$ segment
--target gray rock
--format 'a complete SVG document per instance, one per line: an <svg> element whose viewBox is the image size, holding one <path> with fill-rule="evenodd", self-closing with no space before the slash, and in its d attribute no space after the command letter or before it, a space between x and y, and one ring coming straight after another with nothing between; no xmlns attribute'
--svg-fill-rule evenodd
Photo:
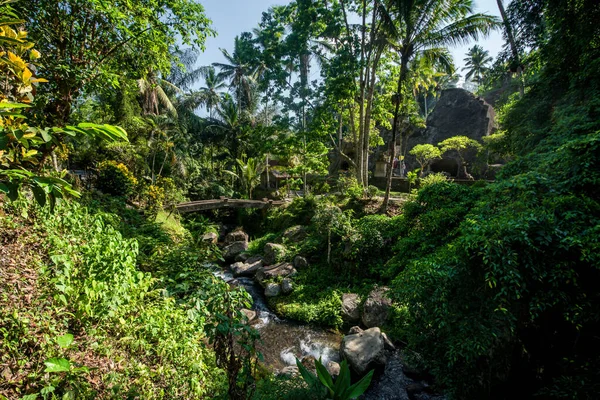
<svg viewBox="0 0 600 400"><path fill-rule="evenodd" d="M346 293L342 295L341 315L343 320L348 323L355 323L360 321L360 308L359 310L360 302L360 297L356 294Z"/></svg>
<svg viewBox="0 0 600 400"><path fill-rule="evenodd" d="M284 375L293 377L299 375L299 370L297 366L288 366L284 368L279 372L279 375Z"/></svg>
<svg viewBox="0 0 600 400"><path fill-rule="evenodd" d="M435 145L448 138L459 135L468 137L481 142L483 138L495 132L495 113L493 108L482 99L463 89L455 88L442 91L441 95L434 108L427 118L427 128L410 136L408 140L407 148L409 152L415 145L428 143ZM445 153L442 159L433 162L431 166L432 171L437 172L445 171L453 176L457 176L457 155L452 152ZM407 171L419 167L413 155L407 154L406 159ZM476 151L467 152L466 162L473 165L476 161ZM464 178L462 168L459 172L458 177Z"/></svg>
<svg viewBox="0 0 600 400"><path fill-rule="evenodd" d="M226 246L223 250L223 256L226 261L230 261L234 260L236 256L248 249L248 242L244 241L238 241L230 244Z"/></svg>
<svg viewBox="0 0 600 400"><path fill-rule="evenodd" d="M266 280L277 278L281 277L282 278L293 276L297 273L296 269L289 263L282 263L274 265L265 267L259 268L254 278L261 284Z"/></svg>
<svg viewBox="0 0 600 400"><path fill-rule="evenodd" d="M283 234L283 238L287 240L288 241L295 243L299 242L303 240L307 237L306 227L298 225L287 229Z"/></svg>
<svg viewBox="0 0 600 400"><path fill-rule="evenodd" d="M281 286L278 284L274 283L270 283L266 285L265 290L265 296L268 297L274 297L278 296L281 292Z"/></svg>
<svg viewBox="0 0 600 400"><path fill-rule="evenodd" d="M343 338L340 350L340 356L347 361L350 367L359 375L363 375L371 369L375 367L386 363L386 357L384 347L384 341L379 328L372 328L359 333L347 335Z"/></svg>
<svg viewBox="0 0 600 400"><path fill-rule="evenodd" d="M365 326L369 328L383 325L388 318L391 305L392 304L390 299L386 297L386 293L390 290L387 288L379 288L370 292L363 307L362 321Z"/></svg>
<svg viewBox="0 0 600 400"><path fill-rule="evenodd" d="M255 275L258 270L264 265L261 258L252 257L244 262L237 262L231 265L230 268L232 272L234 277L247 276L251 277Z"/></svg>
<svg viewBox="0 0 600 400"><path fill-rule="evenodd" d="M339 376L340 372L340 364L336 362L332 361L328 361L326 368L330 375L333 376Z"/></svg>
<svg viewBox="0 0 600 400"><path fill-rule="evenodd" d="M235 261L238 262L245 262L251 256L247 253L240 253L235 257Z"/></svg>
<svg viewBox="0 0 600 400"><path fill-rule="evenodd" d="M285 256L285 246L279 244L271 243L267 243L264 247L264 261L266 265L271 265L282 261Z"/></svg>
<svg viewBox="0 0 600 400"><path fill-rule="evenodd" d="M283 294L290 294L293 290L293 285L292 280L288 278L285 278L282 280L281 287Z"/></svg>
<svg viewBox="0 0 600 400"><path fill-rule="evenodd" d="M243 241L244 242L248 242L248 235L244 232L241 230L237 230L227 234L225 238L225 243L229 244L231 243Z"/></svg>
<svg viewBox="0 0 600 400"><path fill-rule="evenodd" d="M299 255L297 255L294 259L293 263L295 268L300 269L305 268L308 266L308 262L305 257L303 257Z"/></svg>
<svg viewBox="0 0 600 400"><path fill-rule="evenodd" d="M216 244L218 239L218 235L214 232L208 232L203 235L202 240L203 243L212 244Z"/></svg>
<svg viewBox="0 0 600 400"><path fill-rule="evenodd" d="M349 329L348 334L355 334L362 333L363 331L363 329L358 326L354 326Z"/></svg>
<svg viewBox="0 0 600 400"><path fill-rule="evenodd" d="M245 316L245 317L247 320L247 322L250 322L254 320L257 316L257 315L256 311L247 309L241 309L241 311Z"/></svg>

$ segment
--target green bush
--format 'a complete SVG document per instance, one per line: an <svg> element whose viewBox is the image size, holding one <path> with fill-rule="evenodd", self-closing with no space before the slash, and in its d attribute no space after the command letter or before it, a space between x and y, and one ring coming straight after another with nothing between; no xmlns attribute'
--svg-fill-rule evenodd
<svg viewBox="0 0 600 400"><path fill-rule="evenodd" d="M364 189L358 182L356 177L352 176L339 176L337 184L337 188L340 192L345 198L354 199L362 199L365 193Z"/></svg>
<svg viewBox="0 0 600 400"><path fill-rule="evenodd" d="M97 171L98 174L96 184L99 190L107 194L111 194L117 196L128 196L132 194L137 184L137 180L124 164L113 161L104 161L98 164Z"/></svg>
<svg viewBox="0 0 600 400"><path fill-rule="evenodd" d="M353 272L356 276L380 276L381 269L392 253L392 249L398 234L398 225L399 217L391 218L381 215L370 215L358 219L352 220L353 233L349 241L343 244L351 247L344 252L346 258L352 261L355 268Z"/></svg>
<svg viewBox="0 0 600 400"><path fill-rule="evenodd" d="M419 179L419 186L421 189L434 184L439 183L447 182L448 180L447 176L445 174L441 173L431 173L424 177Z"/></svg>
<svg viewBox="0 0 600 400"><path fill-rule="evenodd" d="M30 390L40 390L52 383L55 395L62 396L77 386L78 398L96 398L100 390L104 393L109 390L117 397L126 397L134 393L147 399L170 398L212 397L224 389L224 381L221 372L216 368L214 357L205 345L204 326L206 319L212 317L204 310L202 293L209 293L212 287L210 272L197 267L205 255L180 246L155 247L152 256L156 261L146 264L147 272L139 270L139 248L137 240L124 238L116 228L118 217L100 212L95 214L75 203L57 205L55 214L45 210L36 210L35 217L36 229L42 233L42 248L48 252L49 267L40 266L39 272L43 281L41 297L46 299L30 318L34 318L35 324L29 326L39 330L55 329L63 333L68 329L75 334L81 344L79 349L95 358L112 360L121 366L86 387L79 385L77 373L85 374L86 369L70 368L70 373L59 375L31 375ZM30 353L21 355L35 369L37 360L64 358L68 361L56 361L61 365L70 362L50 345L42 343ZM11 324L16 328L21 325L17 322ZM160 237L156 243L165 243Z"/></svg>
<svg viewBox="0 0 600 400"><path fill-rule="evenodd" d="M337 328L341 327L343 323L340 312L341 310L341 296L336 290L324 290L318 287L301 284L297 284L291 295L284 297L271 298L270 303L277 314L299 321Z"/></svg>
<svg viewBox="0 0 600 400"><path fill-rule="evenodd" d="M267 218L266 225L271 232L282 231L290 227L297 225L309 225L312 218L316 210L317 202L316 198L312 196L294 198L292 202L286 206L273 208L269 212Z"/></svg>

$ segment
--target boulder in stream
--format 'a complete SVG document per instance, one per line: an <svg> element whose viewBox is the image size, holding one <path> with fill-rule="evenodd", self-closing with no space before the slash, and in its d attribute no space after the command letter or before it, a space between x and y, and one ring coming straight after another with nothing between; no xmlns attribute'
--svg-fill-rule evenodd
<svg viewBox="0 0 600 400"><path fill-rule="evenodd" d="M275 283L270 283L266 285L265 290L265 297L276 297L280 295L281 291L281 287L279 284Z"/></svg>
<svg viewBox="0 0 600 400"><path fill-rule="evenodd" d="M276 263L282 261L285 256L286 250L284 245L272 243L267 243L264 247L264 261L266 265L271 265Z"/></svg>
<svg viewBox="0 0 600 400"><path fill-rule="evenodd" d="M340 356L347 361L350 367L359 375L363 375L373 368L380 366L385 365L386 361L386 356L384 346L384 341L380 329L376 327L355 334L347 335L343 338L340 350Z"/></svg>
<svg viewBox="0 0 600 400"><path fill-rule="evenodd" d="M250 254L244 252L239 254L235 257L235 261L238 262L245 262L251 257Z"/></svg>
<svg viewBox="0 0 600 400"><path fill-rule="evenodd" d="M286 294L284 295L290 294L293 290L293 284L292 280L288 278L284 278L282 281L281 286L283 294Z"/></svg>
<svg viewBox="0 0 600 400"><path fill-rule="evenodd" d="M308 262L305 257L298 255L294 258L294 259L293 263L295 268L300 269L305 268L308 266Z"/></svg>
<svg viewBox="0 0 600 400"><path fill-rule="evenodd" d="M255 278L259 283L263 284L264 281L280 277L284 278L295 275L297 272L295 268L289 263L282 263L274 265L265 267L260 267L255 276Z"/></svg>
<svg viewBox="0 0 600 400"><path fill-rule="evenodd" d="M298 375L299 375L299 370L297 366L285 366L277 375L294 377Z"/></svg>
<svg viewBox="0 0 600 400"><path fill-rule="evenodd" d="M240 230L236 230L227 234L225 238L225 242L226 244L230 244L236 242L248 242L248 236L244 231Z"/></svg>
<svg viewBox="0 0 600 400"><path fill-rule="evenodd" d="M247 250L248 248L248 241L236 241L226 246L223 250L223 256L225 260L230 261L234 260L237 255Z"/></svg>
<svg viewBox="0 0 600 400"><path fill-rule="evenodd" d="M343 320L348 323L355 323L360 321L360 308L359 310L360 303L360 299L359 294L345 293L342 294L341 315Z"/></svg>
<svg viewBox="0 0 600 400"><path fill-rule="evenodd" d="M307 234L306 227L299 225L298 225L287 229L283 234L283 238L291 242L295 243L299 242L303 240L307 237Z"/></svg>
<svg viewBox="0 0 600 400"><path fill-rule="evenodd" d="M255 318L256 320L257 315L256 311L248 309L242 308L241 311L244 315L247 320L247 322L252 322Z"/></svg>
<svg viewBox="0 0 600 400"><path fill-rule="evenodd" d="M381 326L387 321L391 305L391 301L387 296L388 288L383 287L374 290L370 292L363 307L362 322L368 328L379 326Z"/></svg>
<svg viewBox="0 0 600 400"><path fill-rule="evenodd" d="M340 372L340 364L334 361L328 361L326 367L327 370L331 376L339 376Z"/></svg>
<svg viewBox="0 0 600 400"><path fill-rule="evenodd" d="M206 232L202 237L202 242L208 244L216 244L218 240L218 236L217 233L213 232Z"/></svg>
<svg viewBox="0 0 600 400"><path fill-rule="evenodd" d="M254 276L259 269L263 266L263 262L261 256L253 256L248 259L244 262L237 262L231 265L230 268L232 272L234 277L238 277L245 276L250 277Z"/></svg>

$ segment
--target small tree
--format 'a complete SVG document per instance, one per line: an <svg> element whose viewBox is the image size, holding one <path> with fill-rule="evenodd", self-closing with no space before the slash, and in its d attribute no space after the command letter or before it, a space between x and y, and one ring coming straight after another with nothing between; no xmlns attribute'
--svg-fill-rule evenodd
<svg viewBox="0 0 600 400"><path fill-rule="evenodd" d="M337 206L322 203L318 205L313 218L312 221L320 232L327 234L327 263L330 264L331 260L331 250L332 246L331 241L332 233L336 233L341 236L344 236L349 233L352 229L349 217Z"/></svg>
<svg viewBox="0 0 600 400"><path fill-rule="evenodd" d="M459 161L458 159L457 176L459 175L461 166L462 166L464 175L469 179L473 180L473 177L468 173L467 169L467 165L465 161L465 155L468 150L473 149L478 150L482 147L480 143L473 139L471 139L465 136L455 136L445 140L438 144L440 147L443 154L449 151L456 151L458 155Z"/></svg>
<svg viewBox="0 0 600 400"><path fill-rule="evenodd" d="M260 184L261 179L261 175L265 168L265 164L260 160L256 158L248 158L247 161L236 159L239 169L239 174L229 171L225 171L239 179L249 199L252 199L252 195L254 188Z"/></svg>
<svg viewBox="0 0 600 400"><path fill-rule="evenodd" d="M431 144L420 144L413 147L409 153L415 156L421 167L420 172L420 176L422 177L426 168L429 170L432 161L441 158L442 151L439 148Z"/></svg>

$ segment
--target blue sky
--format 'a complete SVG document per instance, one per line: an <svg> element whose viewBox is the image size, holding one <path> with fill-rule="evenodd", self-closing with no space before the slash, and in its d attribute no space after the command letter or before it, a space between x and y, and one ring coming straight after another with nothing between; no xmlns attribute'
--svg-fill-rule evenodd
<svg viewBox="0 0 600 400"><path fill-rule="evenodd" d="M224 48L231 51L235 36L245 31L249 31L258 26L263 11L267 10L270 6L286 4L290 1L284 0L200 0L206 9L206 14L213 22L213 26L217 33L217 37L208 39L206 43L206 50L199 58L199 65L208 65L214 62L223 62L224 60L219 48ZM501 49L503 42L500 32L493 32L488 38L478 41L488 51L494 58ZM496 0L475 0L476 12L486 12L493 15L499 15ZM463 63L463 59L468 48L475 43L450 49L460 73Z"/></svg>

